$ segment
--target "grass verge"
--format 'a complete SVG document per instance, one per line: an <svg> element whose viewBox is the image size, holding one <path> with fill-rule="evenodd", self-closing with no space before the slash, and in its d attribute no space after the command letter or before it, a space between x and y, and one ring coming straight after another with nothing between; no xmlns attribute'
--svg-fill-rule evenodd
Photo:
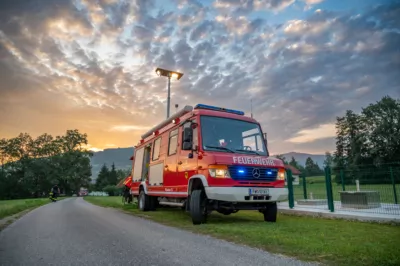
<svg viewBox="0 0 400 266"><path fill-rule="evenodd" d="M198 233L206 234L233 242L259 248L274 253L278 253L295 257L302 260L320 262L331 265L400 265L400 258L398 248L400 244L400 226L374 224L370 223L295 216L279 214L278 223L268 223L264 222L261 214L255 211L242 211L228 216L212 213L209 218L208 223L200 226L193 226L189 215L178 208L163 208L153 212L139 212L136 206L122 204L121 197L89 197L83 199L99 206L117 208L133 214L167 225L176 227Z"/></svg>
<svg viewBox="0 0 400 266"><path fill-rule="evenodd" d="M26 210L38 207L51 202L48 198L36 198L34 199L29 199L7 200L1 200L0 203L0 219L2 219L8 216L10 216ZM59 198L59 200L63 199L64 198Z"/></svg>

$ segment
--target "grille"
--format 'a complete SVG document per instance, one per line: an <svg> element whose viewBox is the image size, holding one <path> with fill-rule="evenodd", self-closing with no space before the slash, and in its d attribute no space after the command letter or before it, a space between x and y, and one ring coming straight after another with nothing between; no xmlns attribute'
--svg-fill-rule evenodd
<svg viewBox="0 0 400 266"><path fill-rule="evenodd" d="M278 170L273 168L263 168L255 167L243 166L239 166L233 165L235 166L229 166L228 168L231 178L235 180L244 181L275 181L277 178L278 174ZM260 176L257 178L253 176L253 170L258 168Z"/></svg>

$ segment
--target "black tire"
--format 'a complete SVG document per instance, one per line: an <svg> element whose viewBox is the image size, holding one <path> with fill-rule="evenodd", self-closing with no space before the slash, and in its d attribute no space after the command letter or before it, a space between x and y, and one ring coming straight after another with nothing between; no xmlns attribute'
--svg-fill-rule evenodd
<svg viewBox="0 0 400 266"><path fill-rule="evenodd" d="M206 223L207 218L207 214L206 205L207 199L204 190L195 190L191 192L190 201L190 211L192 219L192 221L194 225L198 225L202 223Z"/></svg>
<svg viewBox="0 0 400 266"><path fill-rule="evenodd" d="M155 211L158 206L158 198L153 196L148 196L149 198L149 210L151 211Z"/></svg>
<svg viewBox="0 0 400 266"><path fill-rule="evenodd" d="M149 211L150 205L150 197L147 195L146 194L144 190L141 190L139 195L138 202L138 209L142 211Z"/></svg>
<svg viewBox="0 0 400 266"><path fill-rule="evenodd" d="M277 204L275 201L274 203L268 204L266 209L263 211L264 219L265 222L276 222L277 218Z"/></svg>

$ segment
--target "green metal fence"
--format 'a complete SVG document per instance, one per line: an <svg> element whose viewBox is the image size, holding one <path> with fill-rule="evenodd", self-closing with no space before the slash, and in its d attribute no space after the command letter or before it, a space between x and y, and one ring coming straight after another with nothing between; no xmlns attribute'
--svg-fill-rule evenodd
<svg viewBox="0 0 400 266"><path fill-rule="evenodd" d="M289 197L293 202L293 206L329 210L332 212L336 211L357 212L394 215L400 215L400 164L393 164L389 165L372 166L372 165L335 168L325 168L325 175L309 177L301 174L298 186L289 181L290 170L288 170L288 179Z"/></svg>

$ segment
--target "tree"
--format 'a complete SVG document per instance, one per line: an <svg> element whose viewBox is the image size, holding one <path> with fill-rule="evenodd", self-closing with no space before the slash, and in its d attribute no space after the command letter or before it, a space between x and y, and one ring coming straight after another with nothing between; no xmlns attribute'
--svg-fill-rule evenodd
<svg viewBox="0 0 400 266"><path fill-rule="evenodd" d="M281 160L285 163L283 164L288 164L288 162L287 162L285 157L283 155L279 154L275 156L276 158Z"/></svg>
<svg viewBox="0 0 400 266"><path fill-rule="evenodd" d="M390 162L400 162L400 100L395 100L387 96L382 98L379 102L370 105L362 110L363 118L368 136L368 140L367 144L369 152L369 156L373 158L375 163Z"/></svg>
<svg viewBox="0 0 400 266"><path fill-rule="evenodd" d="M289 163L289 165L294 166L292 167L298 168L298 163L292 155L291 160Z"/></svg>
<svg viewBox="0 0 400 266"><path fill-rule="evenodd" d="M100 171L96 180L96 190L102 190L105 186L109 185L108 181L110 172L108 168L105 163L104 163Z"/></svg>
<svg viewBox="0 0 400 266"><path fill-rule="evenodd" d="M323 163L324 168L327 167L332 167L333 165L333 157L330 152L325 152L325 156L324 165Z"/></svg>
<svg viewBox="0 0 400 266"><path fill-rule="evenodd" d="M361 114L356 114L348 109L343 117L337 117L336 126L336 149L333 160L335 165L334 172L336 175L336 182L341 182L340 173L344 171L344 178L346 183L352 182L356 179L360 179L364 182L375 183L389 182L385 175L385 171L382 167L387 167L400 161L400 100L385 96L381 100L362 109ZM368 171L364 170L368 167Z"/></svg>
<svg viewBox="0 0 400 266"><path fill-rule="evenodd" d="M117 178L118 182L121 181L121 180L126 178L131 175L131 169L118 169L117 172Z"/></svg>
<svg viewBox="0 0 400 266"><path fill-rule="evenodd" d="M111 185L116 185L118 181L118 179L117 172L115 168L115 164L113 163L111 167L111 170L109 174L108 180L108 184Z"/></svg>
<svg viewBox="0 0 400 266"><path fill-rule="evenodd" d="M314 168L314 163L311 157L308 157L306 160L305 164L305 168L306 170L308 175L310 175L311 171L312 172Z"/></svg>
<svg viewBox="0 0 400 266"><path fill-rule="evenodd" d="M305 171L307 176L315 176L323 174L323 171L322 171L317 163L314 163L314 162L311 157L308 157L306 160L305 167Z"/></svg>

